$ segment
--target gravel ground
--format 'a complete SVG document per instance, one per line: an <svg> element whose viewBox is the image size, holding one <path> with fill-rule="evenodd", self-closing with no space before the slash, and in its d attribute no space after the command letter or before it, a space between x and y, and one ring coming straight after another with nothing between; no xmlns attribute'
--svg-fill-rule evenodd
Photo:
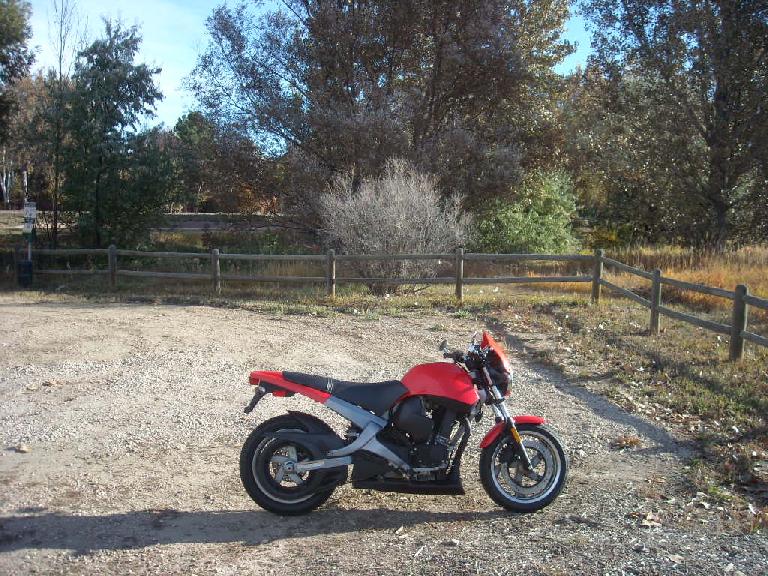
<svg viewBox="0 0 768 576"><path fill-rule="evenodd" d="M237 470L239 448L254 424L293 408L324 416L322 407L302 398L265 398L250 417L241 412L251 395L246 379L250 369L285 369L326 374L345 379L381 380L399 377L412 364L437 360L436 344L445 336L454 346L465 342L481 322L444 316L368 319L347 315L327 317L283 315L194 306L99 304L50 300L31 302L23 296L0 296L0 440L0 574L45 573L100 574L110 573L269 574L287 569L326 574L768 574L768 540L762 535L729 535L719 530L721 511L702 494L692 499L680 486L686 446L654 423L624 412L601 397L532 362L510 341L517 382L511 403L514 412L544 414L566 443L573 467L567 487L555 503L534 515L514 515L497 508L481 489L477 473L477 444L491 424L488 417L478 425L464 459L465 497L438 497L388 494L340 488L323 508L303 518L281 518L258 509L241 488ZM638 438L640 446L622 450L610 447L622 434Z"/></svg>

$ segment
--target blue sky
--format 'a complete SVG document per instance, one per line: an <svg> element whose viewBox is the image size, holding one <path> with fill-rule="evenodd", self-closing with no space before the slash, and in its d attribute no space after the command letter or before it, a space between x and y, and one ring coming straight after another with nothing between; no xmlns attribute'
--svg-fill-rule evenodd
<svg viewBox="0 0 768 576"><path fill-rule="evenodd" d="M95 38L102 33L101 17L120 19L125 25L138 25L141 29L143 41L139 60L162 68L162 72L156 79L165 99L157 105L157 120L172 127L180 115L194 106L194 98L183 89L182 82L195 65L198 55L206 44L205 20L221 1L187 0L139 0L106 2L102 0L75 0L80 20L88 38ZM50 39L53 13L51 0L31 0L32 10L31 22L33 34L32 44L37 52L36 67L48 67L54 65L55 59ZM576 53L572 55L558 68L558 72L567 72L579 65L583 65L589 53L589 37L581 17L575 16L568 21L565 37L578 45Z"/></svg>

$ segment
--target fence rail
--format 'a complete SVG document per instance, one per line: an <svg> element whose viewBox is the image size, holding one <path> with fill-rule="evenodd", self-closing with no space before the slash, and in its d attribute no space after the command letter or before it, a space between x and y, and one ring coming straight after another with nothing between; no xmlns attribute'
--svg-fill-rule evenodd
<svg viewBox="0 0 768 576"><path fill-rule="evenodd" d="M628 265L619 261L614 260L610 258L602 256L602 260L604 263L619 269L625 272L648 279L653 279L653 273L634 267Z"/></svg>
<svg viewBox="0 0 768 576"><path fill-rule="evenodd" d="M514 283L523 284L546 283L567 283L592 282L592 276L516 276L514 277L486 277L464 278L464 284L471 284Z"/></svg>
<svg viewBox="0 0 768 576"><path fill-rule="evenodd" d="M662 277L661 279L661 283L667 285L683 290L687 290L728 299L734 300L735 296L735 292L718 288L692 283L670 278Z"/></svg>
<svg viewBox="0 0 768 576"><path fill-rule="evenodd" d="M652 302L634 293L629 290L619 286L606 280L601 278L599 283L613 291L618 293L648 308L652 308Z"/></svg>
<svg viewBox="0 0 768 576"><path fill-rule="evenodd" d="M105 255L108 253L108 249L35 249L32 253L43 255L54 255L58 256L67 255Z"/></svg>
<svg viewBox="0 0 768 576"><path fill-rule="evenodd" d="M181 259L190 258L210 258L210 253L206 252L205 253L195 252L152 252L133 250L116 249L115 251L118 256L148 257L157 258L177 258Z"/></svg>
<svg viewBox="0 0 768 576"><path fill-rule="evenodd" d="M674 319L678 320L715 332L725 334L731 334L731 327L732 326L704 319L685 313L663 306L659 306L659 312L664 315Z"/></svg>
<svg viewBox="0 0 768 576"><path fill-rule="evenodd" d="M38 269L37 273L48 275L109 275L111 287L116 287L118 277L129 277L192 280L211 280L214 292L220 292L222 281L309 283L325 283L328 296L335 297L337 283L354 283L400 285L456 284L456 299L463 300L463 285L497 284L592 283L592 302L599 304L603 287L650 310L649 335L657 335L660 331L660 317L665 316L713 332L730 335L729 353L731 361L743 358L745 341L768 348L768 338L748 330L749 306L768 310L768 299L752 296L745 285L737 285L734 291L693 283L663 276L660 270L647 271L607 257L602 250L596 250L593 255L577 254L493 254L465 253L460 247L455 253L437 254L380 254L370 255L352 254L336 255L332 249L325 254L301 255L227 254L214 249L209 252L154 252L119 249L113 245L106 249L38 249L33 251L33 255L66 256L107 256L107 269ZM336 262L378 261L412 261L435 260L453 264L454 275L428 278L337 277ZM532 261L588 263L593 271L590 275L469 277L464 274L464 262L527 262ZM662 286L724 298L732 302L731 324L716 322L670 308L662 304ZM222 274L220 261L283 262L316 262L325 264L324 275L307 276ZM210 272L163 272L119 269L118 264L120 256L155 258L198 259L210 262ZM650 300L603 277L605 266L651 281ZM20 259L17 249L16 258Z"/></svg>

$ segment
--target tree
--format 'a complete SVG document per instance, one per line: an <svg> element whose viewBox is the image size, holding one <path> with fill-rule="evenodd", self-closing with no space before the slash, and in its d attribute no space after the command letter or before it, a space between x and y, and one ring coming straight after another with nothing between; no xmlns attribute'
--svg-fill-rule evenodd
<svg viewBox="0 0 768 576"><path fill-rule="evenodd" d="M285 163L284 206L311 225L316 224L317 197L335 174L351 172L355 188L366 178L378 175L391 157L404 157L424 171L436 174L445 194L466 193L470 203L503 192L521 177L524 164L541 152L530 137L532 124L520 119L537 118L544 128L547 115L540 110L557 81L550 68L567 54L571 47L559 37L568 9L567 0L440 0L323 2L312 0L285 0L284 9L257 15L243 3L236 8L219 7L209 19L210 45L193 74L191 84L206 112L225 124L239 126Z"/></svg>
<svg viewBox="0 0 768 576"><path fill-rule="evenodd" d="M174 147L174 155L179 176L180 198L188 211L196 211L202 202L212 196L212 183L209 178L211 161L215 154L215 125L198 112L192 112L178 119L173 131L175 136Z"/></svg>
<svg viewBox="0 0 768 576"><path fill-rule="evenodd" d="M73 35L76 34L76 6L73 0L53 0L53 29L54 33L53 43L55 47L57 60L55 72L49 76L49 81L53 86L52 106L49 111L53 132L51 136L53 173L53 180L51 194L52 221L51 226L51 244L54 249L57 245L58 237L59 207L62 172L61 168L61 158L64 135L64 122L66 98L68 90L68 66L74 43Z"/></svg>
<svg viewBox="0 0 768 576"><path fill-rule="evenodd" d="M28 23L30 12L29 3L17 0L0 0L0 146L2 150L0 158L0 192L7 207L10 200L10 189L13 179L13 167L7 151L9 120L16 103L14 96L13 86L26 75L34 58L27 46L31 31Z"/></svg>
<svg viewBox="0 0 768 576"><path fill-rule="evenodd" d="M13 95L10 88L20 79L26 75L34 58L27 45L32 33L28 22L30 15L30 7L27 2L16 0L0 0L0 143L5 143L7 136L7 123L14 104Z"/></svg>
<svg viewBox="0 0 768 576"><path fill-rule="evenodd" d="M135 243L154 221L160 218L172 192L171 165L167 153L160 148L157 132L136 133L138 122L153 113L154 103L162 97L152 78L161 70L133 63L141 41L137 27L125 29L119 24L105 20L105 35L78 54L72 79L73 89L68 99L65 129L68 135L62 154L66 176L63 190L67 209L76 213L79 232L84 244L102 246L107 242Z"/></svg>
<svg viewBox="0 0 768 576"><path fill-rule="evenodd" d="M192 112L179 119L174 129L175 139L174 152L179 178L180 194L189 209L196 210L255 213L262 210L270 204L274 191L274 180L270 162L266 160L252 140L232 127L222 127L198 112Z"/></svg>
<svg viewBox="0 0 768 576"><path fill-rule="evenodd" d="M15 106L7 120L8 132L13 135L3 147L3 164L7 174L17 174L22 170L28 171L28 188L31 197L38 201L40 209L45 209L47 198L47 192L50 180L48 138L50 134L45 113L51 102L51 95L43 75L39 73L33 76L26 76L17 81L10 90L10 97L19 102L23 102L23 106ZM7 178L10 183L15 181L15 185L7 187L8 196L15 192L18 198L23 194L21 178Z"/></svg>
<svg viewBox="0 0 768 576"><path fill-rule="evenodd" d="M583 5L594 26L595 65L600 69L601 82L614 95L607 112L615 120L611 136L623 135L627 159L642 162L627 169L639 171L648 170L656 176L652 188L642 188L661 215L671 206L671 222L665 223L690 242L724 248L729 240L755 240L756 225L768 215L765 189L768 176L768 111L764 101L768 88L768 6L763 2L676 0L627 0L619 4L606 0L586 0Z"/></svg>
<svg viewBox="0 0 768 576"><path fill-rule="evenodd" d="M513 200L494 199L479 215L473 240L474 248L480 252L503 253L562 253L576 248L578 244L572 228L577 209L571 178L564 171L546 172L537 171L530 173Z"/></svg>

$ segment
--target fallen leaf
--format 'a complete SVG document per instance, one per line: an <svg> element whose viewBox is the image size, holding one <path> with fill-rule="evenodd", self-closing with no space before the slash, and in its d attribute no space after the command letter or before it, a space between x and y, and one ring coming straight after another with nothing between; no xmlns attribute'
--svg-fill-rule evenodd
<svg viewBox="0 0 768 576"><path fill-rule="evenodd" d="M658 516L650 512L641 520L640 525L642 527L658 527L662 525Z"/></svg>

